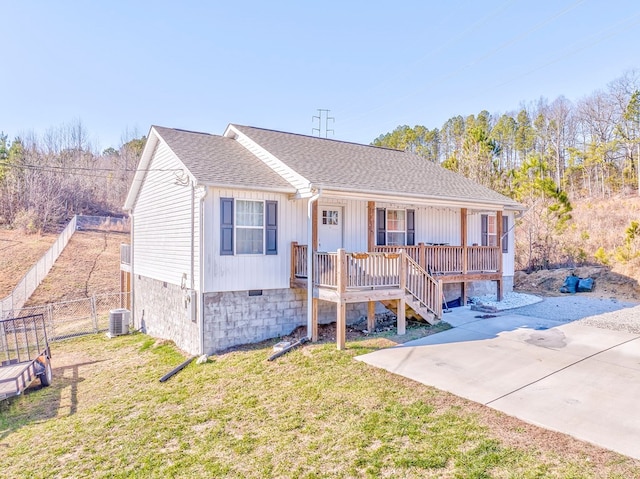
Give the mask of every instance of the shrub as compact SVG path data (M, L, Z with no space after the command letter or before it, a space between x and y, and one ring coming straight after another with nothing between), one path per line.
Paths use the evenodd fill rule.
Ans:
M595 259L604 265L609 265L609 256L606 252L602 246L597 249L594 255Z
M13 228L21 230L24 234L34 234L42 230L42 225L39 217L37 213L33 210L29 209L30 210L20 210L15 216L12 224Z

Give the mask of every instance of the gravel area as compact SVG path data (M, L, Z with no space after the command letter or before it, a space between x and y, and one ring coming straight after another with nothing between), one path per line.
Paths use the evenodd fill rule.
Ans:
M523 315L548 319L564 322L579 321L583 324L595 327L640 334L640 304L635 302L623 301L611 298L608 299L577 295L572 295L553 297L542 297L520 293L508 293L502 303L495 303L495 297L487 297L473 298L474 302L478 302L496 307L500 310L509 310L514 313Z

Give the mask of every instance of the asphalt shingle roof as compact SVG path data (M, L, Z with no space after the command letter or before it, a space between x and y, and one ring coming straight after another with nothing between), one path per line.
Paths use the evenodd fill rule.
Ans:
M291 185L242 146L235 140L221 136L175 129L157 126L153 126L159 135L199 182L210 185L225 185L239 187L244 186L259 189L274 189L296 191Z
M250 138L311 182L314 187L360 192L447 198L459 200L488 202L519 207L518 203L511 199L477 183L414 154L396 150L315 137L237 125L233 125L236 129Z

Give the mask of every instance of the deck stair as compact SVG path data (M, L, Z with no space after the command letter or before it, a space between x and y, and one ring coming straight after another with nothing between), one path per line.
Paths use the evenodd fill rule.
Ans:
M412 319L418 321L425 321L430 324L433 325L438 323L438 319L435 317L434 313L424 306L411 294L405 294L405 318ZM399 300L387 300L380 303L395 314L397 314L397 311Z

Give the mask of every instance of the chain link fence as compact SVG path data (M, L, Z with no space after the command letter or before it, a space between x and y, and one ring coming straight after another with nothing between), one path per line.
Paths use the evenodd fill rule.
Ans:
M53 303L8 311L7 317L17 317L26 315L43 314L45 319L49 341L56 341L84 335L109 331L109 314L111 310L125 307L129 299L129 293L106 293L104 294L96 294L90 297Z

